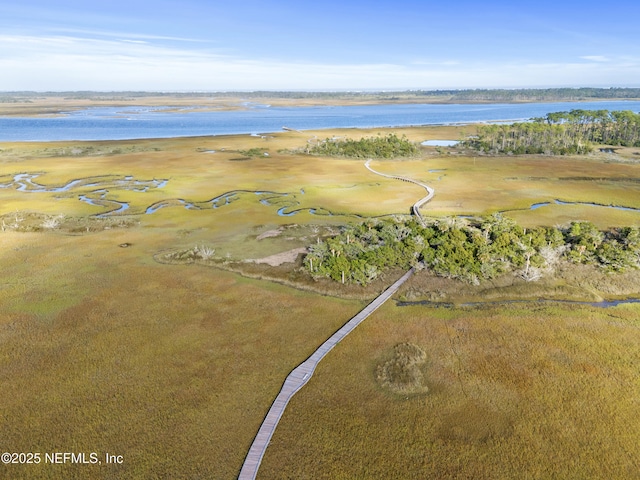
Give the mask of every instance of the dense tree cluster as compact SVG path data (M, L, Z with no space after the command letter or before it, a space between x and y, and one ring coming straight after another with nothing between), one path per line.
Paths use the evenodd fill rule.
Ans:
M546 117L533 119L536 124L565 126L575 137L581 137L590 142L612 145L631 146L640 146L640 115L631 111L585 110L575 109L568 112L548 113Z
M371 219L358 224L344 227L341 233L311 246L305 260L305 267L314 277L327 277L339 282L365 285L376 279L386 268L395 267L406 269L415 266L428 268L440 276L455 278L474 283L508 272L513 272L528 281L536 280L562 260L599 265L611 271L640 267L640 228L628 227L603 233L589 222L574 222L566 229L548 227L524 228L500 214L494 214L474 223L467 223L458 218L446 218L433 221L431 225L423 226L414 219L376 220Z
M389 134L385 136L380 135L373 137L364 137L359 140L347 139L332 139L328 138L318 143L308 150L309 153L318 155L329 156L339 156L355 158L385 158L408 157L416 155L419 151L418 147L415 143L408 140L405 136L399 137L394 134Z
M531 122L517 123L505 125L488 125L478 126L478 136L465 142L467 146L489 153L516 154L584 154L591 151L593 143L628 146L640 146L640 115L630 111L607 111L573 110L569 112L548 113L545 117L535 119Z
M465 145L486 153L499 154L541 154L552 155L585 154L592 150L592 145L582 135L576 135L565 125L556 125L536 123L513 123L515 124L484 125L477 127L477 136L464 142Z

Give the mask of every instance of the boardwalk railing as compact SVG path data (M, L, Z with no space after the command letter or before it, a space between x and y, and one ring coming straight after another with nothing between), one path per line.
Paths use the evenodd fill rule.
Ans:
M414 271L412 268L336 332L317 349L310 357L291 372L286 379L281 390L269 410L254 440L246 457L239 476L239 480L254 480L265 452L279 421L283 414L286 407L293 395L301 389L309 380L318 364L327 353L396 292L412 275Z

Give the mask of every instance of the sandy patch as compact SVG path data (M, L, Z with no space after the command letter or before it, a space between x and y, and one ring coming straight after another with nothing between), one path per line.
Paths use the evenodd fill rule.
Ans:
M283 232L282 228L278 228L278 229L266 231L261 234L255 239L260 240L267 238L280 236L279 235Z
M284 263L293 263L297 258L299 254L308 252L307 251L306 247L298 248L266 257L260 259L248 260L249 262L258 263L262 263L267 264L271 266L278 266Z

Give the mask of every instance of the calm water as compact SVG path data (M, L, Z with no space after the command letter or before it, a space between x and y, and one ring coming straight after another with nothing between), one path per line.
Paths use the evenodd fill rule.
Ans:
M618 101L612 102L501 104L469 105L430 105L426 104L288 108L261 106L255 106L243 111L209 112L167 112L165 108L125 107L99 107L68 113L64 116L55 118L32 118L0 117L0 141L110 140L149 138L160 138L230 134L250 134L280 132L283 126L294 129L301 130L355 127L359 128L506 121L517 121L543 116L550 112L580 109L630 110L640 112L640 101Z

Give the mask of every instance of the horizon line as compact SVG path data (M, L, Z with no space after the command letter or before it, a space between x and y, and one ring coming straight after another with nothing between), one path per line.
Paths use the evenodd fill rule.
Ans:
M251 89L183 90L168 90L164 89L152 90L127 89L123 90L93 90L89 89L69 90L0 90L1 94L17 94L34 93L38 94L53 93L65 94L70 93L128 93L187 94L200 93L204 94L223 93L389 93L448 92L487 91L534 91L557 90L638 90L640 86L570 86L524 87L457 87L421 88L407 88L403 89L393 88L373 88L361 89L355 88L333 89Z

